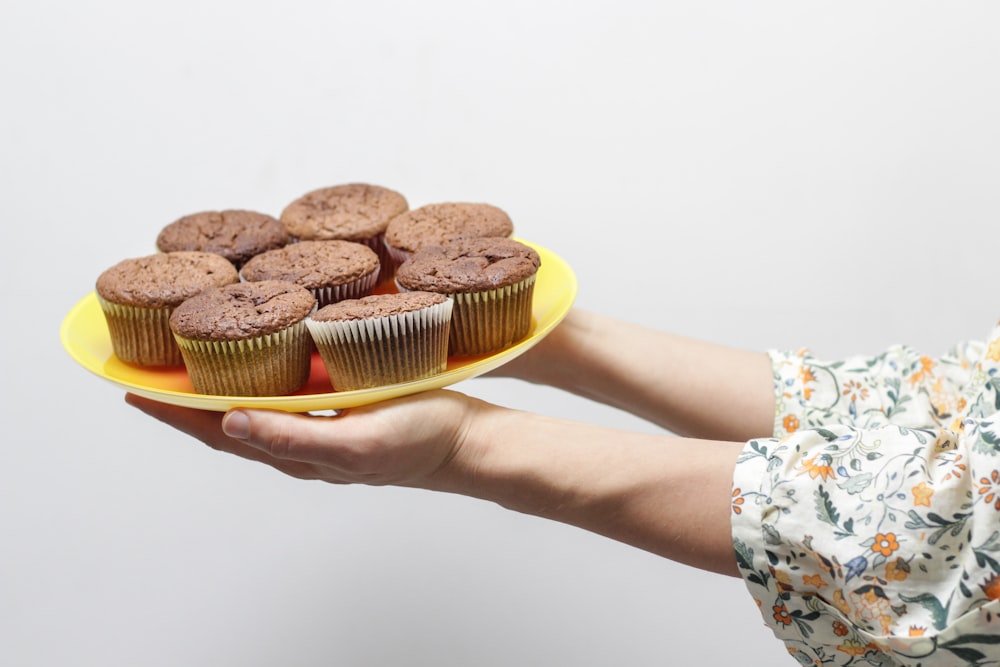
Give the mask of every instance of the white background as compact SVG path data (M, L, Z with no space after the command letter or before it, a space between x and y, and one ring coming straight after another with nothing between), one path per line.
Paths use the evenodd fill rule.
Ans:
M0 27L0 211L3 217L3 451L0 474L0 663L13 666L528 665L793 665L739 582L702 573L571 527L511 513L485 502L425 492L305 483L209 449L128 408L119 389L77 367L59 345L60 321L105 268L125 257L149 254L158 229L181 215L210 208L249 208L274 213L307 189L362 180L399 189L414 206L446 200L491 202L511 213L519 234L563 256L578 273L580 307L748 349L808 347L823 357L843 356L905 341L935 355L957 340L985 336L999 315L996 252L1000 206L1000 10L994 2L784 2L304 1L65 2L6 2ZM507 380L479 379L455 387L503 404L630 429L654 428L593 403Z

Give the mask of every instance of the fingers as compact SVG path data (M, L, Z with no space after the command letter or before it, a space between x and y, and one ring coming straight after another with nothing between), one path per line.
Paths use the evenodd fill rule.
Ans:
M164 404L130 395L126 399L129 404L217 449L269 465L296 477L346 483L418 485L434 476L454 456L471 402L469 398L460 393L438 390L389 400L376 404L350 409L331 417L289 413L281 411L238 408L224 414Z
M386 484L417 484L442 466L453 451L470 400L462 394L437 390L393 399L344 411L333 417L312 416L265 410L237 409L227 414L222 423L225 434L275 459L312 465L322 470L325 479L347 483Z
M236 455L246 459L267 464L289 475L305 479L313 479L318 476L313 468L296 462L282 461L271 456L257 448L250 446L241 440L230 437L222 430L222 414L218 412L194 409L164 403L144 398L128 392L125 396L126 403L138 409L146 414L203 442L214 449Z
M321 471L321 477L329 482L383 484L396 477L388 473L385 458L382 454L389 443L381 432L374 427L377 421L364 418L364 408L352 413L349 419L346 412L334 417L311 416L270 410L238 409L228 412L222 421L222 427L228 436L257 451L261 456L290 465L312 466Z

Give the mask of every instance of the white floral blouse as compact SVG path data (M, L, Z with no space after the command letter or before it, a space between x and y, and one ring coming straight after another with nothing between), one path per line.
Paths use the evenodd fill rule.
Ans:
M802 665L904 665L911 666L1000 665L1000 324L985 342L962 343L940 358L932 358L900 345L880 355L826 363L805 352L771 354L777 400L775 437L747 442L737 464L733 492L733 539L741 573L767 624Z

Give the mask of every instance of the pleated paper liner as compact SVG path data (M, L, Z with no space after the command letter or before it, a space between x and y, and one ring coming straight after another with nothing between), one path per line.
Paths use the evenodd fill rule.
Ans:
M478 292L450 294L455 301L449 341L449 354L457 356L469 356L489 354L505 348L522 339L529 333L532 321L532 300L536 276L532 275L524 280L505 287Z
M169 318L174 309L169 307L149 308L113 303L97 295L98 301L106 319L113 349L116 356L123 361L143 366L182 366L184 362L169 326Z
M413 311L365 319L318 321L309 318L306 322L334 390L347 391L394 384L422 379L442 372L447 369L449 328L453 307L453 300L449 300Z
M289 394L302 387L309 378L311 361L312 341L305 322L301 321L287 328L268 335L233 341L200 341L174 335L195 392L203 394L242 396L267 396Z

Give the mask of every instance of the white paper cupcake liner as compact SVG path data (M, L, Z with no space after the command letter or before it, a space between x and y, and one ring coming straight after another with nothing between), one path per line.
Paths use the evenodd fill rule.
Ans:
M447 364L449 326L454 303L450 300L418 310L383 317L358 320L318 321L306 319L307 325L335 390L343 391L382 386L421 379L445 371Z
M357 279L343 284L310 289L317 301L318 308L341 300L359 298L371 294L379 283L379 278L381 274L381 265L377 265L372 273L364 275ZM239 276L241 281L248 282L240 271Z
M311 289L317 301L319 309L326 305L348 299L355 299L371 294L378 283L380 272L380 267L376 267L374 271L353 281L339 285Z
M105 316L114 353L121 360L128 363L146 366L179 366L184 364L182 357L169 326L169 320L174 308L148 308L119 304L108 301L98 295L98 301Z
M174 335L195 391L202 394L238 396L274 396L290 394L303 386L309 378L312 344L311 339L304 320L285 329L268 335L232 341L202 341Z

